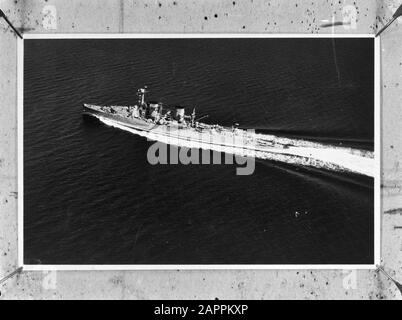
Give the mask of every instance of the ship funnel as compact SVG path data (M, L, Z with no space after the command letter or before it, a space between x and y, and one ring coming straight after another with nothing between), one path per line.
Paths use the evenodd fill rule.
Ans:
M180 123L184 121L185 113L185 108L180 106L176 106L176 111L175 116L176 118Z

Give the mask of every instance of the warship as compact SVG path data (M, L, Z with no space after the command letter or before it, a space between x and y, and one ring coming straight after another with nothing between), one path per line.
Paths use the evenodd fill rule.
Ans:
M133 130L137 132L147 132L152 134L152 139L167 141L166 143L180 145L179 141L204 149L217 150L242 156L259 158L299 165L322 168L338 171L348 171L373 177L375 164L373 152L336 146L331 146L300 139L295 139L257 133L253 130L240 129L238 122L228 128L217 124L209 124L199 121L209 115L196 118L195 107L190 114L186 114L186 106L168 106L160 102L146 100L147 87L137 89L138 100L136 104L127 106L83 104L83 114L88 116L95 117L107 124L124 129Z
M255 137L246 130L240 129L236 123L231 127L226 127L215 124L207 124L199 121L209 116L205 114L197 119L194 107L190 115L186 115L186 107L182 106L167 106L160 102L146 100L145 96L148 91L146 87L137 90L138 100L136 104L127 106L121 106L115 105L107 106L88 104L83 104L84 110L84 115L94 116L101 120L108 120L121 126L140 131L151 132L155 135L215 145L242 148L255 148Z

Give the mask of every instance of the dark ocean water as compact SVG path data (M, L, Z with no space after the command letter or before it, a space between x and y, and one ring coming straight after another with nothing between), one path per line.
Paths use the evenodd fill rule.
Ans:
M137 40L25 40L24 119L24 263L64 264L324 264L373 263L374 231L373 180L354 175L314 170L258 159L253 176L236 176L236 165L150 165L147 161L147 150L152 143L145 138L82 118L82 103L117 104L134 104L137 88L148 84L151 100L195 106L199 114L209 114L207 121L229 126L236 122L245 128L255 128L259 131L363 149L373 150L374 124L374 60L373 39L232 39ZM296 218L295 211L303 213Z

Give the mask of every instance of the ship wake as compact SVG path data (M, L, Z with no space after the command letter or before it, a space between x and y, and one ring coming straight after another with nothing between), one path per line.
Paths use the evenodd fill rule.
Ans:
M342 147L332 146L305 140L294 139L258 133L247 134L252 137L253 143L249 143L228 145L189 140L187 138L173 137L150 131L143 131L130 128L109 119L100 116L96 116L100 121L109 126L115 127L146 138L152 141L158 141L166 144L189 148L196 148L232 154L244 157L252 157L282 162L290 164L321 168L333 171L344 172L351 172L371 177L375 176L375 162L374 153L370 151Z

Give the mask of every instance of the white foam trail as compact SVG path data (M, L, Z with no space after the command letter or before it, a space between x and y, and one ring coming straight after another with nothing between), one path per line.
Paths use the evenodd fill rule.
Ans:
M143 131L130 128L103 117L97 116L98 119L107 125L115 127L152 140L181 147L196 148L228 153L241 156L253 157L312 167L323 168L335 171L348 171L374 177L375 162L373 152L349 148L330 146L304 140L292 139L262 134L251 134L254 139L259 142L256 149L240 145L234 146L228 146L212 144L207 142L188 140L175 137L167 136L150 131ZM268 145L262 148L258 146L264 143L265 141ZM286 148L282 147L286 144Z
M158 141L167 144L172 144L180 147L195 148L235 154L241 156L249 156L251 157L255 155L255 151L246 149L240 147L226 146L213 144L206 142L189 141L185 139L181 139L178 137L173 137L167 136L150 131L143 131L130 128L115 122L103 117L97 116L100 121L109 126L115 127L141 136L146 138L152 141Z

